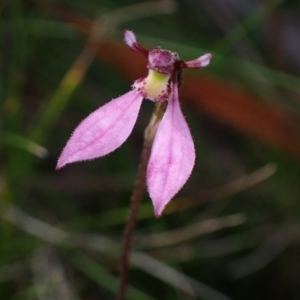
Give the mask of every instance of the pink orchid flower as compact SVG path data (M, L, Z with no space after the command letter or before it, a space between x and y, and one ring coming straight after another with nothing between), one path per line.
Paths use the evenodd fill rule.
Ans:
M212 56L211 54L206 54L192 61L185 61L179 60L178 54L156 47L149 51L142 47L138 42L133 32L125 30L124 37L126 44L133 50L148 58L148 66L149 72L147 77L136 80L132 90L99 108L82 121L75 130L67 143L60 156L56 168L59 169L70 163L98 158L112 152L123 144L130 134L137 119L141 104L144 98L157 102L168 101L167 108L160 123L152 147L147 172L147 182L148 190L154 206L155 215L159 217L167 203L173 198L186 182L192 171L195 160L195 152L193 140L190 131L180 108L178 90L177 74L184 68L201 68L208 65Z

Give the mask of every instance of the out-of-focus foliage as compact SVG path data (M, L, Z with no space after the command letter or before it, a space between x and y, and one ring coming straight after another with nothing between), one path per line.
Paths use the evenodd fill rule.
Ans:
M146 192L141 208L134 244L128 299L237 299L300 299L299 248L300 218L300 54L299 1L270 0L266 1L178 0L152 1L100 1L5 0L0 3L0 98L1 103L0 144L0 299L114 299L117 285L118 254L143 140L143 131L151 115L153 104L146 100L132 135L122 147L107 157L93 161L71 165L60 171L55 171L56 160L75 126L91 111L127 91L134 80L146 74L146 61L122 45L123 29L133 30L144 45L150 48L158 45L177 52L182 59L192 59L209 51L215 56L207 69L186 72L181 93L182 105L196 144L197 162L191 177L182 191L169 205L161 218L155 219L150 199Z

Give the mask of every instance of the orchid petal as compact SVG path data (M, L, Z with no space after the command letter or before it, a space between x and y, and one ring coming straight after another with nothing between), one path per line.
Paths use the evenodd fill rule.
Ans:
M137 40L136 37L132 31L126 30L124 32L124 40L127 45L134 51L141 54L146 57L148 56L149 51L140 45Z
M188 61L182 61L182 67L185 68L201 68L205 67L209 64L212 57L212 54L208 53L194 60Z
M113 151L124 143L130 134L136 121L143 97L140 93L135 90L133 90L115 99L101 107L92 113L78 125L62 152L57 164L57 169L61 168L67 164L78 161L88 160L103 156Z
M184 185L191 173L195 160L195 152L193 140L189 129L181 110L178 97L178 88L177 84L173 84L173 89L171 99L170 99L165 113L158 128L152 148L147 171L147 183L150 196L153 202L155 214L158 218L161 214L166 205Z

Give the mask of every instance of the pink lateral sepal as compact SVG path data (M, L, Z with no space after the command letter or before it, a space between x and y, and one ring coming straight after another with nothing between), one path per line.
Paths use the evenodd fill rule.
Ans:
M94 159L105 155L113 151L124 143L130 134L133 128L137 118L143 97L138 91L133 90L109 102L92 113L80 123L73 133L59 157L56 169L59 169L70 163L81 161Z
M186 182L190 175L194 165L195 159L195 152L193 140L189 129L181 110L178 97L178 88L177 84L173 84L172 89L172 95L169 101L166 111L158 128L152 148L147 171L147 183L150 196L153 202L156 217L161 216L162 212L169 201L173 198Z

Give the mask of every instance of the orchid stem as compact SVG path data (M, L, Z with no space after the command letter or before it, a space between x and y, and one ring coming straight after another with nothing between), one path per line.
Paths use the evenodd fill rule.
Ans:
M125 300L128 277L128 268L133 235L136 224L139 209L145 186L145 182L147 166L151 151L153 141L159 124L165 111L166 107L166 102L162 103L157 103L155 106L155 110L147 127L145 131L143 148L142 152L138 171L132 195L131 199L131 203L129 215L124 232L123 236L123 240L121 253L120 258L120 281L117 300Z

